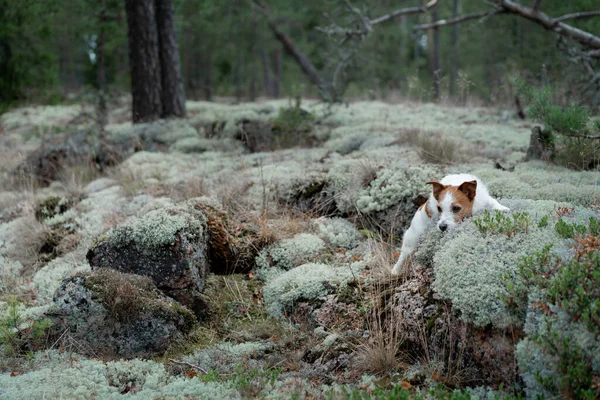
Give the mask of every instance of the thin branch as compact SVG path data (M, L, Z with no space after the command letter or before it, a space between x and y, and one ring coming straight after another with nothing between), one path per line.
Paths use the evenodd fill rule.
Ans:
M458 24L469 20L476 19L480 19L491 16L497 13L502 12L495 9L483 12L468 14L464 15L454 18L446 20L445 19L439 20L433 23L423 24L414 26L412 30L425 30L442 26L448 26Z
M438 2L438 0L432 0L423 7L412 7L401 9L396 10L392 12L371 20L370 21L370 25L374 25L385 22L399 16L405 15L425 13L431 8L435 6Z
M183 365L187 366L193 369L195 369L206 375L207 373L208 372L201 367L187 362L175 360L173 359L169 359L169 362L176 364Z
M539 6L540 6L542 0L535 0L535 1L532 7L535 11L539 10Z
M563 22L563 21L575 19L580 19L589 18L593 17L600 16L600 10L598 11L578 12L564 15L560 17L558 17L554 19L555 23Z
M495 4L500 7L505 11L511 13L516 14L540 25L546 29L554 32L560 35L572 38L581 44L596 49L600 49L600 37L594 35L590 33L556 20L543 13L511 0L491 0Z

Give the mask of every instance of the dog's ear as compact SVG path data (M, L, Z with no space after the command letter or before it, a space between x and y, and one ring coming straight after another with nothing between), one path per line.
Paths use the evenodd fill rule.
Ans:
M474 180L472 181L468 181L461 184L458 189L463 193L469 198L469 200L473 201L476 195L477 182L478 181Z
M431 181L426 183L426 184L430 184L433 185L433 194L435 199L438 200L439 200L439 196L442 191L446 188L446 186L438 182L436 182Z

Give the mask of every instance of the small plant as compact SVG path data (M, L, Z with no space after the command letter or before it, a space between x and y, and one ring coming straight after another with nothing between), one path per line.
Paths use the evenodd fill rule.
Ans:
M15 357L27 355L43 347L46 343L48 332L53 323L48 319L44 319L37 321L29 321L24 319L19 310L19 302L14 298L9 300L6 314L0 317L0 347L5 355L11 357Z
M597 120L592 122L591 111L587 108L571 103L564 107L554 103L553 99L554 93L550 87L533 88L521 80L515 80L518 95L523 96L530 104L528 111L529 116L544 125L540 137L543 147L551 152L550 158L552 162L571 168L586 170L593 169L600 164L600 142L595 139L600 131L600 124Z
M584 235L588 228L584 225L580 225L575 223L568 223L561 219L555 224L555 228L556 232L564 238L569 239L579 235ZM590 220L594 220L591 217Z
M538 223L538 228L544 228L548 226L549 222L549 217L548 215L544 215L546 216L542 217Z
M482 216L473 220L479 231L485 234L503 234L509 237L513 236L520 232L528 232L529 227L532 223L532 219L527 212L516 212L509 216L506 215L500 211L495 210L493 214L490 211L486 210Z
M558 221L554 228L565 238L578 238L573 244L574 253L569 261L551 253L550 245L531 256L522 258L516 277L504 276L507 292L504 303L525 321L525 311L528 321L536 321L525 343L517 353L521 372L534 379L548 395L582 399L594 399L600 397L599 372L595 364L595 351L600 335L600 252L599 221L591 217L587 226ZM525 310L529 301L529 310Z

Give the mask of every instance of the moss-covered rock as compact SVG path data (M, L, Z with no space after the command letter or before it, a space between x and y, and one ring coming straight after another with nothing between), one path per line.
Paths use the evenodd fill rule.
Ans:
M517 322L505 308L502 296L506 294L505 284L500 277L504 274L515 275L521 259L538 251L548 244L552 244L555 251L565 255L568 251L569 245L555 230L554 223L557 219L571 220L581 223L589 218L591 211L581 208L574 207L572 215L560 216L554 211L569 204L546 201L518 200L501 201L514 212L528 212L529 224L523 230L512 232L503 232L497 231L483 232L473 223L473 219L463 222L452 232L442 235L433 230L425 239L416 255L416 262L432 266L435 272L435 280L432 285L438 295L451 301L455 310L461 313L463 320L481 327L491 324L496 327L502 328ZM538 224L545 217L553 223Z
M256 263L260 269L265 269L274 268L280 270L289 270L300 265L311 261L325 249L325 242L317 236L309 233L301 233L291 238L282 240L266 248L257 256Z
M154 285L151 279L137 275L121 273L110 269L101 269L89 274L77 275L64 281L54 295L53 305L46 315L52 319L61 334L67 327L73 337L85 343L85 347L101 354L108 354L129 356L155 354L164 352L169 344L182 338L197 321L193 313L173 300L163 295Z
M164 293L192 309L198 316L202 315L205 305L200 295L204 287L204 281L207 268L208 238L206 223L207 219L195 199L179 205L170 205L149 211L140 217L133 217L111 229L90 248L86 256L92 268L112 268L122 272L133 273L150 277Z
M306 301L310 302L323 300L326 295L333 293L344 287L350 282L358 278L365 265L360 262L336 267L324 264L314 263L305 264L292 269L277 276L268 281L263 290L265 301L272 316L279 317L292 310L293 306L301 301Z

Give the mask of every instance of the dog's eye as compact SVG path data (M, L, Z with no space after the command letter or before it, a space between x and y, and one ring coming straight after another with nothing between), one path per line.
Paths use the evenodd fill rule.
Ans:
M453 206L452 209L453 212L456 213L460 212L461 208L462 207L457 206Z
M439 213L442 213L442 210L440 206L438 206L437 209Z

